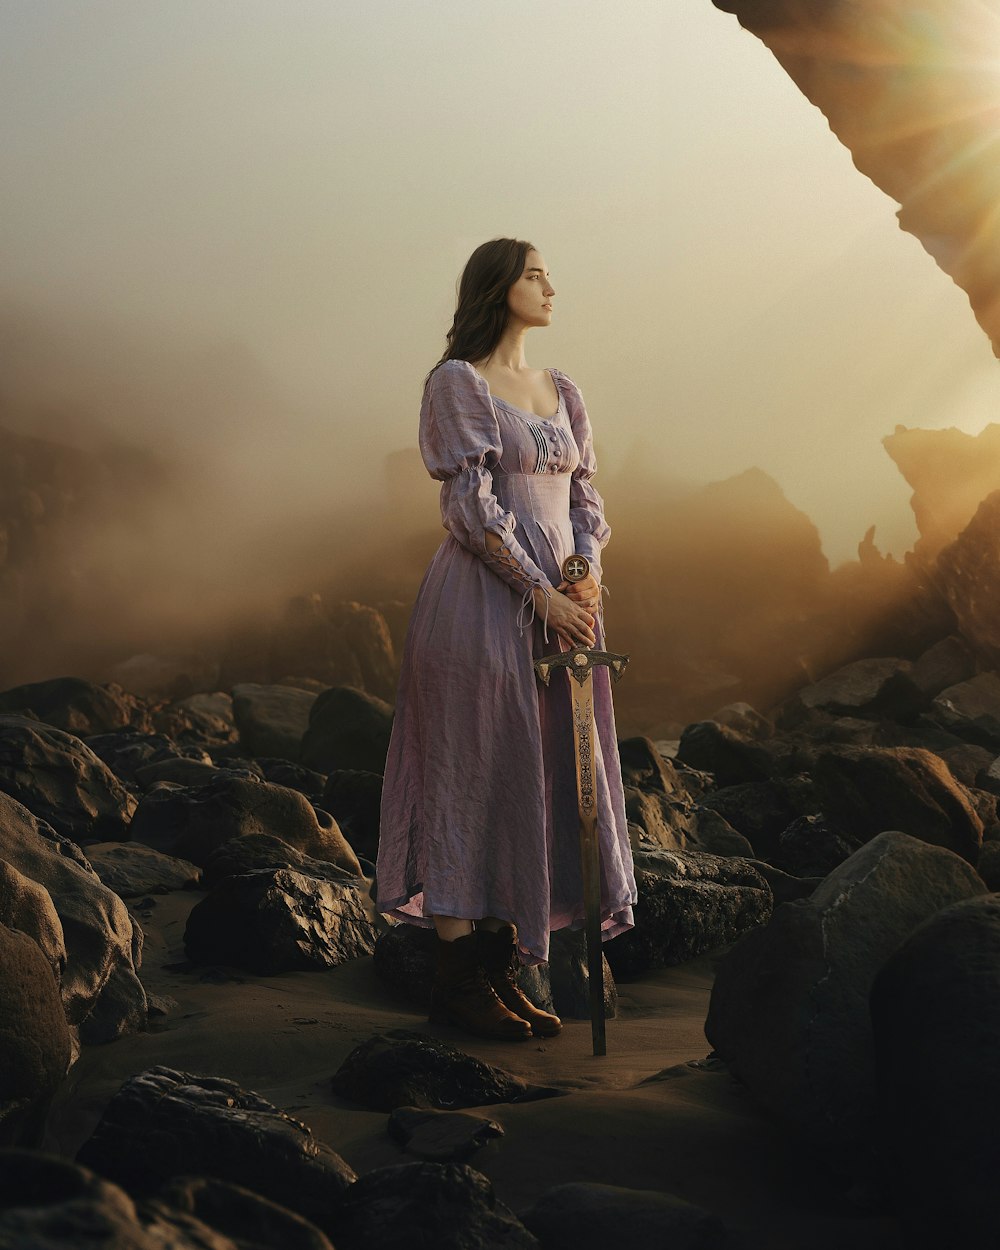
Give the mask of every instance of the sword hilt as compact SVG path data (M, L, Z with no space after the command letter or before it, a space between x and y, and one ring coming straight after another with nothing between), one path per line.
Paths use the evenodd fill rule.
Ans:
M595 665L604 665L608 667L613 680L617 682L623 674L629 662L629 656L602 650L594 650L581 645L568 650L544 657L535 662L534 667L537 674L545 685L549 685L552 669L558 667L565 667L582 686L590 675Z

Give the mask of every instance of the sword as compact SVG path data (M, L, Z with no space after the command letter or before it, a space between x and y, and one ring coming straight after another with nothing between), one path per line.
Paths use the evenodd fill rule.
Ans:
M593 1049L594 1056L606 1056L604 981L601 935L601 883L595 788L594 758L596 731L594 715L592 669L597 664L607 665L615 682L624 672L630 657L580 645L536 661L534 667L539 678L548 686L554 668L561 667L567 669L571 694L574 744L580 825L580 843ZM563 561L562 578L571 584L584 579L590 572L589 560L575 554Z

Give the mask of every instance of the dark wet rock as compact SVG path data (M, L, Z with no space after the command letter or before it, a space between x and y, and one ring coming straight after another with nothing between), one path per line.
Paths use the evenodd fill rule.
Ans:
M724 1250L730 1243L726 1227L718 1217L669 1193L631 1189L595 1183L577 1182L560 1185L546 1191L521 1218L526 1227L537 1237L545 1250L602 1250L621 1241L623 1230L628 1229L628 1242L637 1247L667 1247L671 1250Z
M68 959L60 982L63 1004L69 1024L80 1024L94 1006L116 966L136 971L135 953L141 943L124 903L115 893L104 886L74 844L62 840L20 804L0 792L0 856L25 876L45 886L57 911L63 931Z
M769 719L757 711L751 704L744 702L736 702L725 705L712 714L710 720L734 730L747 738L758 740L765 740L773 736L775 727Z
M323 789L321 805L333 815L345 836L359 855L373 861L377 858L380 821L380 808L383 780L381 773L350 769L336 769L329 774Z
M780 835L778 847L771 860L774 866L794 876L805 878L823 878L858 849L858 843L850 841L832 828L821 815L798 817Z
M249 970L260 975L333 967L373 953L377 933L359 890L350 885L312 878L286 869L262 869L245 875L225 878L190 912L185 933L185 950L194 963L222 963Z
M673 799L664 794L645 791L628 784L625 788L626 813L630 826L638 830L638 844L633 846L634 851L660 849L683 850L691 840L691 829L692 823L690 805Z
M165 1221L176 1221L178 1212L194 1217L203 1224L230 1239L238 1250L257 1250L262 1247L284 1250L334 1250L328 1238L310 1221L242 1186L213 1178L184 1176L170 1181L161 1189L157 1199L145 1205L145 1209L161 1214Z
M984 842L977 866L977 872L990 892L1000 892L1000 841Z
M757 858L770 858L777 850L781 834L793 820L802 815L815 814L820 808L810 780L804 778L792 777L725 787L708 793L701 801L701 806L718 812L734 829L748 839Z
M89 862L104 884L125 900L149 894L165 894L176 890L197 888L202 875L200 868L188 861L163 854L140 843L106 843L89 846L87 853Z
M240 744L249 756L268 756L294 761L298 760L303 736L309 725L310 712L317 697L315 693L288 686L242 683L233 686L232 692L234 717L239 735Z
M672 794L676 787L676 774L671 762L663 757L649 738L639 736L619 741L619 751L622 774L624 783L645 791Z
M321 825L313 808L299 792L249 777L238 777L223 773L205 787L174 789L165 787L148 792L140 803L132 823L132 837L163 852L204 865L210 854L232 838L259 833L274 835L308 854L357 872L357 858L334 824Z
M756 869L768 884L771 890L775 907L782 903L809 897L824 878L820 877L799 877L790 874L765 861L756 860L751 857L748 862Z
M773 774L776 764L775 752L743 735L734 729L711 721L702 721L687 726L682 733L677 753L678 760L689 766L712 774L720 788L750 782L765 781Z
M197 748L180 749L168 738L162 734L141 732L132 728L125 728L117 731L87 736L84 740L85 745L105 763L117 777L128 785L139 787L136 770L154 762L190 754L207 762L211 762L207 754Z
M1000 676L992 672L986 672L944 690L932 701L932 713L936 721L962 739L1000 753Z
M839 747L817 752L812 777L828 821L850 838L863 841L887 829L895 829L932 844L946 847L973 863L977 861L984 827L967 790L954 778L946 766L934 753L918 748L861 748Z
M135 1194L150 1194L177 1175L212 1177L245 1187L303 1216L328 1232L340 1198L356 1176L343 1159L302 1124L257 1095L228 1080L194 1075L156 1066L130 1078L112 1098L94 1132L78 1152L77 1161Z
M747 861L706 855L694 852L674 853L666 851L635 855L638 901L634 908L635 927L606 945L607 958L615 977L626 977L685 962L704 952L726 946L748 930L767 921L772 911L772 894L765 880Z
M175 785L195 788L209 783L217 777L220 771L210 759L193 759L186 756L176 756L158 760L139 766L135 771L136 782L145 791L163 781ZM248 771L245 775L251 775Z
M899 832L885 832L861 848L823 881L809 899L778 906L769 924L746 935L719 961L705 1030L709 1041L756 1098L771 1114L795 1126L806 1138L818 1144L837 1145L860 1140L870 1128L874 1095L874 1070L867 994L881 965L919 924L948 904L984 893L984 884L964 860L950 852Z
M934 644L915 660L908 676L910 680L927 699L932 699L949 687L962 683L973 677L976 671L975 659L964 639L951 635Z
M76 842L127 839L129 824L137 802L104 763L77 738L56 728L20 716L0 716L0 789L25 806L62 835Z
M71 1039L61 1001L58 983L48 960L29 935L0 924L0 1145L36 1145L41 1143L45 1119L52 1097L64 1078L71 1060Z
M154 725L157 731L178 743L186 745L199 745L212 748L222 745L236 743L238 736L233 715L232 698L227 692L193 694L156 710L153 714Z
M491 1141L503 1136L503 1129L496 1121L462 1112L442 1111L412 1107L396 1107L389 1116L388 1133L404 1152L422 1160L443 1163L462 1163Z
M348 686L335 686L319 695L312 708L309 726L303 738L300 759L306 766L324 773L344 769L383 773L392 724L393 710L389 704L374 696Z
M796 693L796 703L806 710L818 709L834 715L849 716L878 716L894 719L913 714L924 703L924 697L914 685L910 676L912 668L910 661L894 658L857 659Z
M271 783L300 791L313 805L323 805L322 801L326 780L324 775L302 765L284 759L265 757L254 760L265 780ZM333 814L341 824L336 812Z
M140 731L148 727L148 718L144 704L119 686L112 683L100 685L75 677L63 677L15 687L0 693L0 715L15 714L32 718L80 738L90 735L108 733L131 726Z
M935 754L939 756L956 779L967 788L978 785L982 776L987 773L996 758L996 753L983 747L968 743L963 743L958 745L935 750Z
M210 889L226 877L240 876L262 869L289 869L297 873L322 880L357 884L359 874L332 863L309 856L270 834L247 834L224 843L206 859L202 882Z
M333 1077L331 1083L335 1094L374 1110L388 1112L403 1106L449 1110L531 1100L552 1095L554 1091L530 1085L514 1074L465 1053L433 1037L407 1030L397 1029L373 1036L353 1049Z
M907 1245L923 1250L945 1246L987 1247L997 1244L994 1158L1000 1102L1000 897L993 894L957 903L937 913L910 936L881 969L872 986L871 999L878 1090L880 1152L908 1238Z
M496 1199L490 1180L467 1165L417 1162L375 1169L360 1178L346 1195L336 1231L336 1250L413 1250L415 1244L448 1250L540 1250L538 1242L505 1206Z
M935 585L943 593L958 622L958 631L983 664L1000 668L1000 624L997 619L996 605L1000 580L1000 491L994 489L979 505L973 517L954 541L938 554L935 572Z
M437 938L433 929L404 923L392 926L379 935L374 952L374 967L381 980L399 998L425 1010L429 1007L437 957ZM543 1010L559 1010L554 1007L547 969L542 965L521 966L518 977L520 987L533 1003Z
M976 786L1000 797L1000 757L996 757L988 766L977 775Z
M51 897L43 885L20 872L11 864L0 858L0 924L22 932L32 939L45 957L58 984L66 964L67 955L62 925Z
M144 1031L148 1023L148 1003L144 988L133 969L120 961L113 969L90 1012L80 1026L80 1040L87 1045L107 1044L129 1034ZM134 936L141 937L141 929L134 924ZM135 961L137 967L141 961L137 954Z
M754 852L752 845L745 836L737 832L718 811L698 805L694 813L694 836L692 849L709 854L727 857L753 858Z

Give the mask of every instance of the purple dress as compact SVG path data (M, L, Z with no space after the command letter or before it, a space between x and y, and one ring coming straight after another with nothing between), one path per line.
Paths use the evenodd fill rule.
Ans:
M534 675L533 661L560 648L556 635L532 616L531 589L559 585L562 559L576 551L600 570L600 553L610 534L600 496L590 482L595 466L590 425L578 387L564 374L550 370L560 396L556 414L546 421L491 395L486 380L466 361L448 361L435 371L425 391L420 416L420 449L430 475L441 482L441 514L448 535L432 559L417 595L404 650L394 725L386 764L377 870L379 910L403 921L430 927L432 914L471 918L495 916L517 925L521 959L531 964L547 960L550 930L583 925L578 808L568 675L557 671L547 688ZM595 770L602 872L602 933L606 940L631 927L635 890L608 670L598 665L593 672L596 725ZM484 543L487 529L501 536L504 546L492 556Z

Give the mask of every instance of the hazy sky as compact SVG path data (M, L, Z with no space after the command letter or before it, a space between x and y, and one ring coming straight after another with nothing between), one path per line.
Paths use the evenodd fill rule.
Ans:
M280 509L290 485L299 501L355 494L386 453L415 443L420 379L441 352L460 267L475 244L501 233L530 238L544 251L557 290L555 325L528 338L531 363L559 365L584 387L609 483L632 458L668 477L718 479L758 464L818 523L831 559L847 558L870 523L882 547L902 552L913 535L905 485L879 443L898 424L978 430L997 415L1000 372L964 297L895 222L894 204L855 171L847 154L762 45L706 0L507 0L50 0L0 1L0 140L4 173L2 306L76 342L77 355L100 358L54 371L36 362L40 403L78 398L110 424L238 464ZM127 379L135 405L124 405L113 380Z

